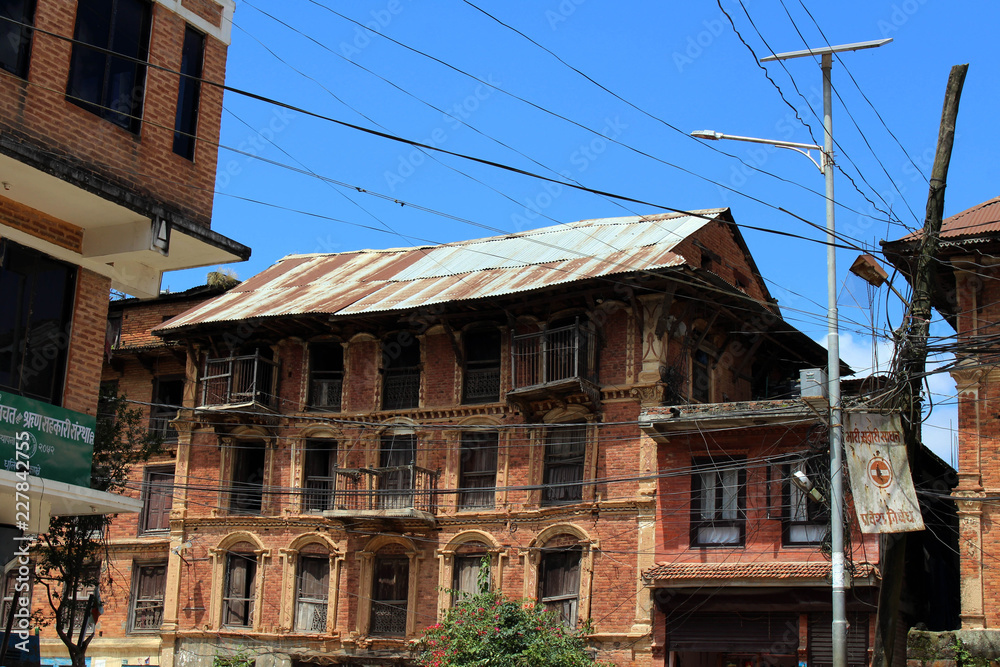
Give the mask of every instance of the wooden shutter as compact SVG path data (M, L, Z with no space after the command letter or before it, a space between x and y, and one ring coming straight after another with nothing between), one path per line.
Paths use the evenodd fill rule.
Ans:
M160 531L169 529L169 516L172 506L172 501L174 477L174 469L172 467L165 469L146 469L146 494L144 507L143 526L143 531Z
M796 655L798 647L798 613L786 613L752 612L748 611L741 613L676 612L667 618L666 625L668 650L679 651L734 652L765 652L774 655ZM810 667L816 666L810 661Z

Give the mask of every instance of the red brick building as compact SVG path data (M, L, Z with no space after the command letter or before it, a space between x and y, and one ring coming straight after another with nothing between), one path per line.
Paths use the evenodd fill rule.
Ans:
M537 597L576 627L588 622L598 655L622 665L664 664L667 654L653 614L656 558L689 530L689 505L666 490L666 471L691 467L664 455L644 408L787 397L801 368L821 365L826 352L782 320L727 209L695 213L591 220L507 236L437 246L287 257L256 277L156 328L153 332L187 351L183 408L172 424L178 435L164 585L143 601L163 607L161 664L208 664L219 650L244 650L288 665L311 661L344 664L380 664L411 659L412 641L452 603L450 589L469 590L483 556L491 558L493 583L514 597ZM147 513L163 519L153 493ZM669 511L679 512L683 521L665 524Z
M0 25L0 374L0 393L91 416L96 414L110 289L144 297L158 295L162 271L247 259L249 249L211 230L212 197L221 113L222 90L180 77L178 72L222 82L233 6L232 0L15 0L5 3ZM61 504L50 494L37 505L61 514L92 511ZM44 655L66 655L57 639L42 633Z
M1000 490L1000 468L996 454L1000 431L996 417L1000 404L1000 384L997 373L996 338L998 333L1000 278L995 257L1000 244L1000 198L994 198L945 219L940 233L931 303L956 332L954 347L956 360L950 371L958 390L958 483L952 494L958 506L961 554L961 629L981 632L986 645L995 646L996 639L987 638L1000 627L1000 581L993 561L1000 544L997 528L997 509L991 500ZM884 245L885 254L908 278L912 276L913 260L919 239L915 234Z

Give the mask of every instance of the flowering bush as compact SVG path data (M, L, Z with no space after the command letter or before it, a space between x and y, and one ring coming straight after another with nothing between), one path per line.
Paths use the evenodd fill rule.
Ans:
M575 631L565 628L555 614L534 601L518 601L507 599L498 591L486 591L474 596L461 599L447 613L443 621L427 628L421 640L420 664L426 667L595 667L595 662L586 650L583 630Z

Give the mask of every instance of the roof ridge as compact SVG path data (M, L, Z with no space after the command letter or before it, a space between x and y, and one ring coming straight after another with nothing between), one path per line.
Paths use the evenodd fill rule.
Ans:
M634 224L640 221L660 221L683 217L696 217L717 215L724 211L725 207L704 209L693 209L689 211L660 213L585 219L505 234L433 244L384 248L356 249L339 252L293 253L280 258L278 262L293 259L304 259L339 255L358 254L384 254L410 252L426 249L434 249L484 243L514 238L521 238L552 233L562 230L583 227L591 227Z

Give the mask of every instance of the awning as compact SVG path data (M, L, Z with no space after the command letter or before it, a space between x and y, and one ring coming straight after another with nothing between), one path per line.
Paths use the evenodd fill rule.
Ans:
M21 482L14 471L0 470L0 524L19 526L19 522L24 520L24 512L27 507L26 533L42 533L47 531L50 517L62 515L88 515L122 513L138 513L142 508L142 500L28 475L27 482ZM27 484L27 502L16 494L25 492L18 489L18 484Z

